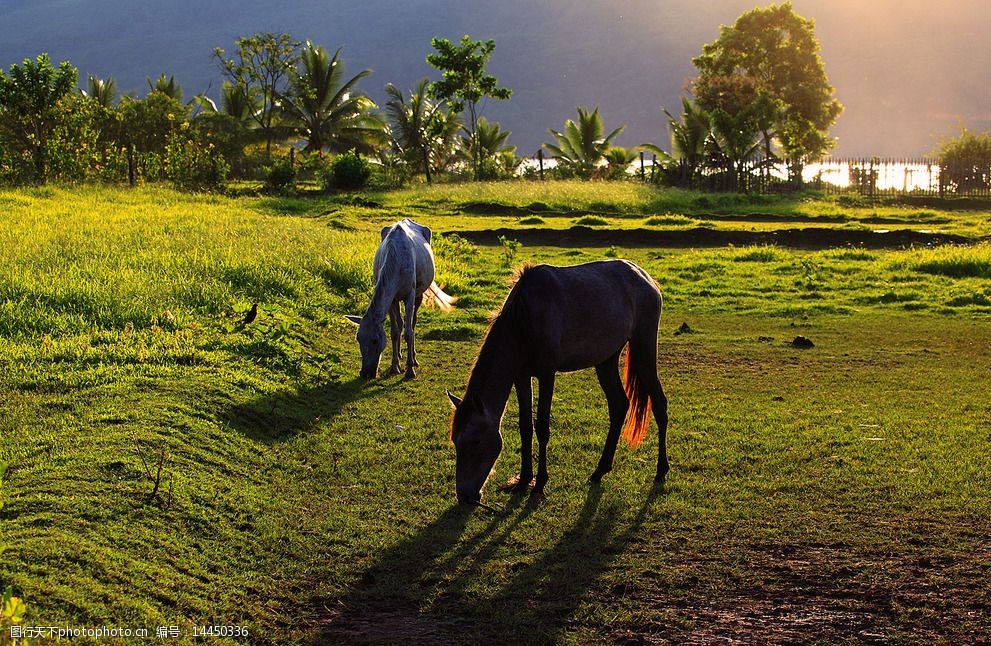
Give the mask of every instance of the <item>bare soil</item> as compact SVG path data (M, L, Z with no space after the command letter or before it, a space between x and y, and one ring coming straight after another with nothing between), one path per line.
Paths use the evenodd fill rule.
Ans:
M721 230L700 227L680 230L628 229L598 229L579 225L563 230L540 228L504 228L483 230L449 231L473 243L481 245L498 245L500 236L516 240L528 246L587 247L599 248L614 246L632 248L655 248L710 247L760 245L775 245L788 248L817 249L856 247L875 249L951 244L974 244L985 240L952 234L927 233L909 229L900 229L883 232L808 227L763 231Z

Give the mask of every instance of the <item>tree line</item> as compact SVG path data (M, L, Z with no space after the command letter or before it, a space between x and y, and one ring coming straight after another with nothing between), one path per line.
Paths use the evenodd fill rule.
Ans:
M171 181L183 188L212 187L229 178L261 178L274 188L288 188L304 173L328 186L359 187L371 173L368 157L386 180L397 185L421 175L429 184L440 174L456 173L477 180L519 176L522 160L508 141L511 133L480 115L486 100L509 100L513 93L485 70L496 44L464 36L458 43L435 37L426 61L441 74L439 80L422 79L406 90L387 83L385 106L377 106L358 86L373 70L348 74L339 48L332 53L315 43L295 41L289 34L262 33L237 39L231 52L217 47L212 54L223 79L218 103L202 94L186 100L175 77L149 78L146 97L119 96L114 80L88 76L85 89L77 91L78 73L67 61L54 65L45 53L0 72L0 182L11 184L90 179L120 181L124 177ZM607 131L599 109L579 106L561 130L548 129L551 140L542 146L557 161L553 173L560 177L625 177L639 150L654 154L660 167L658 181L688 188L704 188L718 178L721 185L745 189L749 175L787 161L790 181L800 182L803 163L823 157L835 144L828 131L843 110L826 76L813 21L802 17L787 3L747 11L692 60L699 73L691 82L678 115L662 109L671 139L667 150L651 142L629 149L612 145L623 125ZM968 151L981 148L968 138Z

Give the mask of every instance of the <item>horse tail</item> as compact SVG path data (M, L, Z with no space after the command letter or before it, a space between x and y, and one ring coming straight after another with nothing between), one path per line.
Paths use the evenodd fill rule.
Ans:
M424 304L429 305L436 304L439 309L446 312L451 311L455 309L454 304L459 298L446 294L436 282L432 282L428 289L424 293Z
M626 348L625 363L625 393L630 405L622 435L625 440L634 448L638 447L645 437L649 428L651 409L651 401L648 390L641 377L637 367L642 360L638 352L632 349L632 344Z

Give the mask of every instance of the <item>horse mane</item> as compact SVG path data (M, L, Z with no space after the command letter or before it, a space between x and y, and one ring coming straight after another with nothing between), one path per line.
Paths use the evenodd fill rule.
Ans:
M469 400L469 394L476 376L484 373L500 358L501 348L489 341L499 336L507 335L526 340L523 325L526 321L524 304L519 297L519 285L524 278L536 265L527 261L516 269L511 279L512 288L499 310L492 315L481 347L469 374L466 390L465 401ZM459 408L451 415L449 435L453 441L453 433Z

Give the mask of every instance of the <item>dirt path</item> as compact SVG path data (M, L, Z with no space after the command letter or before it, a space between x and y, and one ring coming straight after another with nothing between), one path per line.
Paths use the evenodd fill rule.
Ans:
M875 249L952 244L973 244L986 240L951 234L927 233L906 229L893 230L886 232L816 228L798 228L763 231L717 230L702 227L680 230L622 229L599 229L582 226L574 226L565 230L537 228L504 228L489 230L447 231L478 245L498 245L500 236L516 240L528 246L591 247L705 247L767 245L805 249L820 249L844 247L858 247Z

